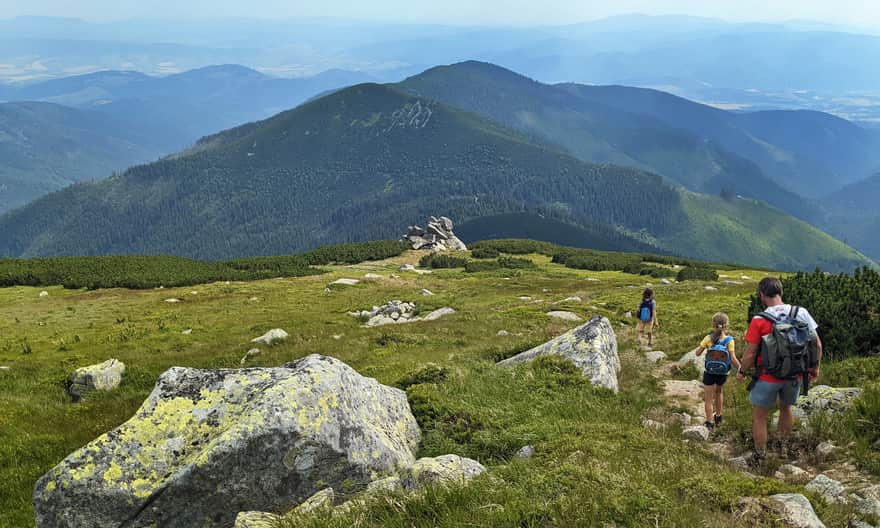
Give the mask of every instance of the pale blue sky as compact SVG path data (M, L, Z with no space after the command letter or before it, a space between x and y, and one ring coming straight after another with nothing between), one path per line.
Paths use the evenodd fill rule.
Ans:
M769 22L802 19L880 29L880 1L867 0L579 0L307 0L7 0L0 0L0 19L21 15L45 15L75 17L93 20L109 20L146 17L153 18L251 17L284 18L325 16L390 21L504 25L563 24L634 12L650 14L685 14L721 18L732 21L758 21Z

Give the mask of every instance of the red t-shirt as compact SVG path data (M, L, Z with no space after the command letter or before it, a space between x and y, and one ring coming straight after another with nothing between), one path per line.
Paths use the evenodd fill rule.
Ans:
M759 349L757 356L757 364L759 371L762 364L762 358L760 352L760 348L762 337L771 333L774 324L762 317L756 316L752 319L744 339L748 343L758 345ZM818 326L815 321L806 309L800 308L798 312L797 319L806 322L814 332ZM770 307L766 311L778 317L788 315L791 310L791 306L786 304ZM760 381L765 381L773 383L784 383L786 380L775 377L765 373L761 373L759 377Z

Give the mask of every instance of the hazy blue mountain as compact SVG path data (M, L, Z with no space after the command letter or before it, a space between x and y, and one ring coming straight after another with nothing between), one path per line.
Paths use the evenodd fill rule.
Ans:
M848 269L870 261L833 238L762 203L749 200L724 200L677 191L652 174L635 169L583 162L487 119L386 86L367 84L344 89L273 117L204 138L191 150L152 164L136 167L106 181L77 185L44 197L0 219L0 255L159 253L215 258L266 253L286 253L330 243L398 236L402 228L431 214L448 213L461 222L511 213L537 214L581 229L582 236L615 235L607 243L645 245L664 251L789 268L821 266L828 269ZM765 224L772 223L779 229L766 231Z
M821 203L829 210L828 218L829 231L838 237L861 249L864 253L875 259L880 260L880 194L880 172L866 179L849 185L824 198Z
M134 164L155 160L165 151L161 140L143 134L128 123L98 112L79 110L48 103L26 102L0 104L0 213L25 203L36 197L77 182L110 176L115 171L121 171Z

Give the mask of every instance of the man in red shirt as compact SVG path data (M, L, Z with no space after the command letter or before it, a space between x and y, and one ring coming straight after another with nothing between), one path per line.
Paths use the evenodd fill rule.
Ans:
M768 438L768 416L778 401L780 410L778 429L779 439L783 446L791 433L793 420L792 406L796 404L801 391L802 379L789 380L776 378L762 371L760 349L762 337L773 332L773 323L762 317L756 316L752 320L745 336L747 348L741 362L745 369L753 365L757 368L758 379L748 395L753 407L753 434L755 449L752 460L753 465L759 465L765 457ZM792 311L792 306L784 303L782 296L783 292L781 280L773 277L766 277L758 284L758 298L766 308L766 312L777 317L789 315ZM799 308L795 317L809 325L810 330L815 333L818 325L806 309ZM816 369L810 369L809 375L811 383L819 378L818 363ZM817 334L818 356L821 361L822 345ZM746 378L741 370L737 375L740 382Z

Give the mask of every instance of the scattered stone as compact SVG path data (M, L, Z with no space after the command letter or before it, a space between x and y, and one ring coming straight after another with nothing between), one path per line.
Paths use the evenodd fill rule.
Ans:
M739 286L743 285L743 283L738 281L727 280L722 283L729 286Z
M712 286L708 286L708 285L703 288L707 291L718 291L718 288Z
M427 289L422 289L419 293L423 296L434 296L435 294L429 290Z
M399 271L406 272L411 272L419 274L429 274L433 272L430 270L426 270L418 269L411 264L405 264L399 268Z
M642 426L648 429L661 430L666 430L666 424L661 423L654 420L648 419L644 419L642 422Z
M252 511L247 512L241 512L236 516L235 521L234 528L277 528L281 522L282 516L264 512Z
M181 334L185 335L189 335L192 334L193 330L193 329L189 328L191 329L186 329L181 332Z
M191 295L197 295L200 293L197 291L191 291L191 293L190 291Z
M46 291L42 291L39 293L39 297L42 298L44 298L49 296L49 293Z
M426 315L420 320L427 321L433 321L441 318L447 315L450 315L456 313L455 309L449 307L445 307L433 311Z
M693 417L689 414L682 412L677 413L673 413L672 416L674 420L675 420L683 426L688 426L692 423Z
M797 404L793 409L793 413L795 417L801 420L808 420L814 413L819 412L831 414L836 414L846 410L850 407L854 400L860 396L862 389L858 388L835 388L825 385L818 385L814 387L810 387L808 395L799 397Z
M531 361L542 356L555 355L572 362L593 385L603 386L617 393L618 387L617 374L620 370L617 339L610 321L606 318L597 316L587 323L565 333L555 339L502 361L497 364L503 366L511 366Z
M804 496L800 494L779 494L769 497L778 504L783 515L783 521L796 528L825 528L825 525L820 521L808 499Z
M379 280L385 278L381 275L380 275L372 273L368 273L363 276L367 280Z
M823 474L817 476L805 486L806 490L816 493L823 497L828 503L839 503L846 502L845 491L844 487L840 482L830 478Z
M661 284L668 285L672 284L672 283L669 279L663 278L660 280Z
M863 521L855 520L851 520L848 525L848 528L875 528L875 527Z
M695 442L704 442L708 440L710 432L704 425L688 426L682 432L682 439Z
M332 339L337 340L341 340L343 336L341 335L331 335Z
M667 355L661 351L653 351L645 354L645 359L652 363L657 363L667 359Z
M241 360L239 365L245 365L247 361L258 355L262 354L261 353L260 349L256 348L251 348L253 349L248 350Z
M532 297L528 296L521 296L517 298L522 301L531 301L532 299Z
M624 317L628 319L629 319L633 318L633 314L631 311L627 311L629 312L624 313Z
M741 276L741 280L751 280L749 276L743 275Z
M574 313L566 311L551 311L547 312L547 316L569 321L578 322L582 321L581 317Z
M855 508L861 515L873 517L880 519L880 485L874 485L849 496L850 501L854 504Z
M401 477L401 483L406 490L417 490L431 485L461 483L471 479L485 472L485 467L477 461L468 458L464 458L457 455L450 454L431 458L421 458L409 467L403 470Z
M500 330L497 332L497 336L502 337L504 337L509 336L509 332L505 330Z
M292 513L299 514L308 514L321 509L327 509L332 508L335 498L335 494L333 488L326 488L313 495L294 509Z
M288 333L282 329L278 328L269 331L263 335L259 337L252 339L251 342L256 343L261 343L267 345L272 345L275 341L283 340L289 337Z
M810 479L810 473L792 464L784 464L779 469L774 476L779 479L794 483L804 483Z
M519 449L515 456L516 458L523 459L529 459L535 454L535 450L534 446L530 445L526 445Z
M838 449L834 444L828 441L824 441L816 447L814 453L815 457L821 464L833 458L836 453Z
M402 484L400 478L396 476L390 476L388 477L371 482L367 487L365 493L369 495L391 493L398 491L402 488Z
M0 370L11 370L11 367L7 366L0 366Z
M696 356L696 351L699 349L694 349L681 357L678 362L681 365L693 364L697 369L701 376L705 371L705 356Z
M286 512L326 486L356 492L376 478L412 466L421 434L403 391L379 384L375 379L364 377L339 360L313 354L280 368L205 370L175 367L165 372L146 401L130 420L70 455L36 482L33 500L38 528L57 526L232 526L238 511Z
M600 279L589 277L584 280L591 282L600 282Z
M356 279L345 278L341 278L329 284L331 285L352 286L360 283L360 281Z
M249 297L249 302L254 302L258 301L258 297L251 297L250 299Z
M68 391L75 401L78 400L86 394L93 391L108 391L117 388L121 382L122 376L125 370L125 364L115 359L110 359L102 363L80 368L73 372L68 381Z
M570 303L581 303L582 301L581 297L575 296L571 296L557 302L557 304Z
M174 298L169 298L164 300L164 302L169 303L180 303L181 301L180 299Z
M750 468L749 464L750 454L744 455L728 459L728 462L735 468L742 470L747 470Z
M427 222L427 228L423 229L418 226L409 226L407 234L402 237L402 241L410 243L414 250L449 251L466 251L467 247L461 240L456 237L453 231L454 226L452 220L447 217L443 216L439 218L431 216Z

